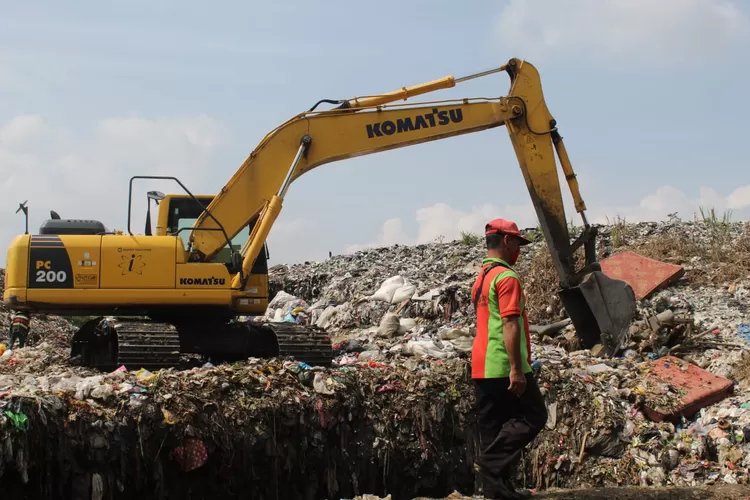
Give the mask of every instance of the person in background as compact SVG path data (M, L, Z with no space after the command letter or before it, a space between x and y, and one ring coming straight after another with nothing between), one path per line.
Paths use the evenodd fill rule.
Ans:
M16 311L12 317L10 325L10 330L9 349L12 350L16 339L19 341L19 348L24 347L27 336L30 329L30 322L31 318L30 314L24 312Z
M476 334L472 350L472 378L475 384L480 442L480 452L475 468L483 481L485 498L523 498L532 495L528 490L516 491L511 482L516 463L522 451L541 431L547 420L546 406L532 373L529 325L526 312L526 301L519 275L511 267L517 262L521 246L529 244L529 240L523 237L514 222L502 219L494 219L485 226L487 254L472 290L472 294L477 317Z

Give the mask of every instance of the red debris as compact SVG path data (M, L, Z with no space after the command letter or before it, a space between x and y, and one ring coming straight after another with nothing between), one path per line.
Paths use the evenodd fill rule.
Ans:
M185 473L196 469L204 465L207 459L207 452L205 446L201 440L194 438L186 438L184 446L176 448L174 451L174 457L180 467Z
M681 399L682 404L668 411L651 408L647 405L644 409L647 416L653 421L672 420L683 417L690 418L701 409L711 405L727 397L733 391L733 382L728 379L714 375L693 364L671 356L667 356L656 360L648 362L650 366L646 376L652 382L669 384L677 390L686 393Z
M378 387L377 392L382 393L388 391L397 390L401 385L401 384L397 382L395 383L388 383Z
M625 281L632 287L638 300L645 298L659 289L672 283L682 277L685 271L682 266L670 264L647 258L630 251L624 251L611 257L604 259L600 262L602 271L611 278Z

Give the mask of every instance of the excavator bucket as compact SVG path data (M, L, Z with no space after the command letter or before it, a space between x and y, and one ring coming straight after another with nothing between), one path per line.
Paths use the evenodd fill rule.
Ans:
M630 285L623 281L610 278L599 269L587 273L579 285L560 290L559 294L563 304L576 330L577 335L584 348L590 349L601 343L606 355L610 356L616 353L622 345L636 312L636 296Z

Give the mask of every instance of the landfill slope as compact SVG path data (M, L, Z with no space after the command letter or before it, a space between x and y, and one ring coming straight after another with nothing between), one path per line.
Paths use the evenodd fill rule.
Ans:
M534 499L545 500L731 500L744 499L750 497L750 486L744 485L719 485L711 487L689 488L627 487L615 488L597 488L585 490L565 490L535 494ZM467 497L457 492L441 500L472 500L472 497ZM365 495L354 500L384 500L373 495ZM434 500L423 497L414 500Z
M750 488L746 485L720 485L712 487L692 488L613 488L585 490L576 490L536 495L535 498L546 500L680 500L735 500L748 498L750 494Z
M337 357L332 368L312 368L293 360L254 360L214 367L208 359L194 369L151 372L128 366L107 374L69 365L64 341L71 327L67 321L51 318L51 330L41 331L30 345L0 359L0 481L3 491L31 498L64 497L118 498L155 497L353 498L364 494L409 498L475 493L472 464L477 452L473 388L467 372L475 319L468 293L485 251L482 242L467 238L462 241L373 249L314 263L274 267L269 271L274 296L265 317L245 320L314 323L333 332ZM556 278L545 244L537 234L517 266L527 290L531 322L539 326L558 323L556 328L533 329L534 370L551 414L546 427L521 459L517 483L538 489L649 486L691 487L748 483L750 424L749 357L750 319L746 306L750 292L750 247L744 225L673 221L667 223L617 224L601 228L600 258L628 249L685 267L684 278L642 301L625 349L614 359L597 358L596 353L581 349L556 296ZM653 422L645 415L645 407L676 408L681 392L654 380L649 364L668 355L736 381L733 394L685 420ZM675 321L652 332L645 325L657 314Z
M0 394L9 380L14 380L12 393L4 399L5 422L0 427L7 446L4 459L0 459L0 479L3 489L47 497L89 498L122 490L125 499L153 491L157 498L204 498L215 495L236 498L339 498L369 491L390 491L405 499L420 491L435 493L470 488L466 443L473 439L464 418L469 400L461 364L449 363L433 369L430 377L421 377L405 369L374 367L337 370L330 375L311 371L301 378L299 363L253 362L235 366L200 369L181 374L173 371L129 373L121 371L103 376L47 375L32 381L0 374ZM454 477L441 473L448 469L457 471ZM322 376L323 388L316 389Z
M364 300L377 292L384 280L397 276L405 278L414 289L418 300L413 300L400 315L438 321L445 318L447 309L453 319L472 315L470 304L470 290L486 251L481 238L407 246L400 245L368 249L348 255L337 255L324 261L272 266L269 271L271 295L282 291L307 301L316 322L326 309L337 312L319 323L332 330L377 325L389 306L386 302ZM705 221L675 221L664 223L649 222L629 225L622 223L599 227L598 258L603 259L627 249L634 250L643 255L683 266L687 274L685 283L718 287L747 278L750 271L750 234L743 223L722 224ZM545 240L537 230L524 231L534 242L524 248L516 266L523 279L528 296L528 307L531 323L559 320L564 313L557 295L557 279ZM576 255L581 262L582 251Z
M622 221L599 227L598 257L603 260L626 250L684 268L682 278L639 302L638 326L657 315L671 314L676 323L651 332L648 328L635 329L618 358L607 360L581 348L572 325L533 335L535 371L551 415L546 428L524 456L519 481L536 488L635 485L681 485L747 482L750 462L750 427L747 343L750 338L750 317L746 306L750 292L750 232L746 223L723 223L714 219L684 221L672 217L669 221L628 224ZM427 359L435 360L468 359L475 318L470 299L470 290L485 252L481 238L464 238L458 241L370 249L317 262L270 268L271 285L279 294L269 308L268 319L317 323L335 333L345 353L338 362L350 363L356 360ZM690 420L679 422L650 422L643 409L652 406L666 412L681 405L676 390L653 379L650 362L669 354L736 382L733 396L704 409ZM546 325L566 319L557 294L557 279L546 244L538 231L525 232L535 242L524 249L516 266L527 290L529 318L534 325Z

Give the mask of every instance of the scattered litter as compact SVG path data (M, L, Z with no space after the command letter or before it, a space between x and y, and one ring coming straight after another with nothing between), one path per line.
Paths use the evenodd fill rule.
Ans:
M657 421L668 419L677 421L683 417L690 418L701 409L722 400L730 394L733 388L733 382L723 377L716 376L694 365L672 356L668 356L646 364L646 371L643 375L646 388L641 390L646 394L646 414L652 419ZM668 394L677 396L678 400L676 405L673 400L665 406L663 398Z
M685 274L685 269L681 266L670 264L647 258L630 251L623 251L611 257L601 260L600 264L603 272L611 278L625 281L633 288L636 298L640 300L649 296L655 291L680 279Z
M371 249L318 262L272 267L269 275L272 299L264 316L241 321L276 321L318 325L332 332L336 357L331 368L312 367L297 360L250 360L216 366L202 359L189 369L152 371L129 365L105 374L69 364L69 338L75 327L57 317L34 317L28 345L11 350L0 348L0 481L20 481L41 491L56 483L75 482L60 471L80 469L88 498L106 497L116 488L129 488L131 473L143 491L156 491L164 478L181 477L170 496L202 496L199 479L221 485L222 493L269 498L350 498L392 485L388 493L404 499L427 489L470 492L475 481L469 457L477 451L473 393L468 367L476 326L470 291L485 250L481 244L455 242ZM714 233L706 224L673 222L636 224L616 238L612 227L600 227L602 259L629 247L685 270L680 280L655 275L643 288L637 316L622 350L613 357L601 357L601 346L581 350L575 331L555 295L557 279L540 236L525 249L516 267L524 280L532 329L532 365L548 407L547 425L523 456L516 481L531 488L644 485L687 486L716 483L745 484L750 480L750 322L750 279L695 253L682 259L667 247L650 246L651 239L689 235L699 248ZM0 308L0 342L6 339L8 311ZM46 441L62 449L59 459L44 453ZM741 243L744 233L734 225L728 234Z

